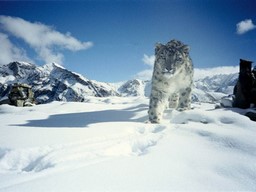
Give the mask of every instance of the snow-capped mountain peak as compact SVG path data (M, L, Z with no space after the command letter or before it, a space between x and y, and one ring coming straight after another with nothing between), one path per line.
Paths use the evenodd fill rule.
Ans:
M35 65L23 62L13 62L7 65L0 66L0 87L0 98L6 97L10 89L11 84L19 82L20 83L26 83L32 86L35 94L36 99L38 103L45 103L50 102L55 100L62 101L84 101L87 96L94 96L98 97L109 96L115 96L119 95L114 89L107 84L99 83L95 81L91 81L87 79L76 73L74 73L55 63L46 64L46 65L39 67Z
M55 100L62 101L77 101L82 102L89 96L103 97L110 96L144 96L149 97L151 88L151 81L145 81L138 79L129 80L125 82L114 84L99 82L94 80L90 80L80 74L71 71L56 63L51 63L41 66L37 66L33 64L22 62L18 62L16 61L0 67L0 99L6 97L7 97L9 91L12 84L17 82L22 83L26 83L32 86L38 103L47 103ZM238 73L232 73L228 74L213 74L194 81L194 88L192 97L193 101L212 102L216 102L222 97L226 95L232 94L234 86L238 77Z

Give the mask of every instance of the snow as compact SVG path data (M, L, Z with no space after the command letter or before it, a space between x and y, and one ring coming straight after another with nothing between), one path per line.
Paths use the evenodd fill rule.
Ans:
M55 68L66 69L64 67L56 63L48 63L46 64L41 67L38 68L44 71L46 70L50 72L54 70Z
M221 66L209 68L195 68L194 73L194 79L195 81L209 77L216 76L228 75L238 73L239 71L239 67L238 65L236 66Z
M193 109L185 112L166 110L162 124L147 124L148 99L144 97L112 97L104 98L88 97L85 103L71 102L57 102L25 108L19 108L7 105L0 105L0 191L8 192L53 191L69 192L90 191L221 191L256 191L256 123L243 115L247 110L232 108L215 108L215 104L193 103Z
M6 82L11 82L15 81L15 77L12 75L10 75L6 77L2 77L1 75L0 80L1 85L2 84Z

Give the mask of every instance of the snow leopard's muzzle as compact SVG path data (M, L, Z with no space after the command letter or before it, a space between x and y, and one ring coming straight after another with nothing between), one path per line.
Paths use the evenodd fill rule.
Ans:
M167 75L174 75L174 74L176 70L175 69L175 65L174 67L175 60L173 58L169 57L170 58L167 58L165 62L163 67L162 68L162 74Z

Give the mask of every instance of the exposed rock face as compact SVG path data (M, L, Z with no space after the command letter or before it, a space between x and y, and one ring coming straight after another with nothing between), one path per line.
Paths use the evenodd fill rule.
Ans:
M234 107L245 108L249 108L251 104L252 104L256 105L256 79L252 70L252 62L241 59L240 60L240 68L239 77L236 85L234 89L234 93L235 97L233 105Z

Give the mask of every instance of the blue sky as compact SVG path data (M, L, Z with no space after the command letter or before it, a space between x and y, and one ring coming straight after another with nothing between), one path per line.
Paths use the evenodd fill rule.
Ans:
M190 55L196 68L208 68L222 66L238 66L240 58L256 61L256 0L234 0L151 0L122 0L86 0L84 1L0 1L0 35L2 56L0 54L0 64L8 63L11 59L29 61L39 65L49 62L58 62L68 69L79 73L90 79L108 82L114 82L126 80L142 76L143 72L152 70L152 62L146 62L154 53L154 46L156 42L166 43L172 39L178 39L191 47ZM237 31L238 23L241 31Z

